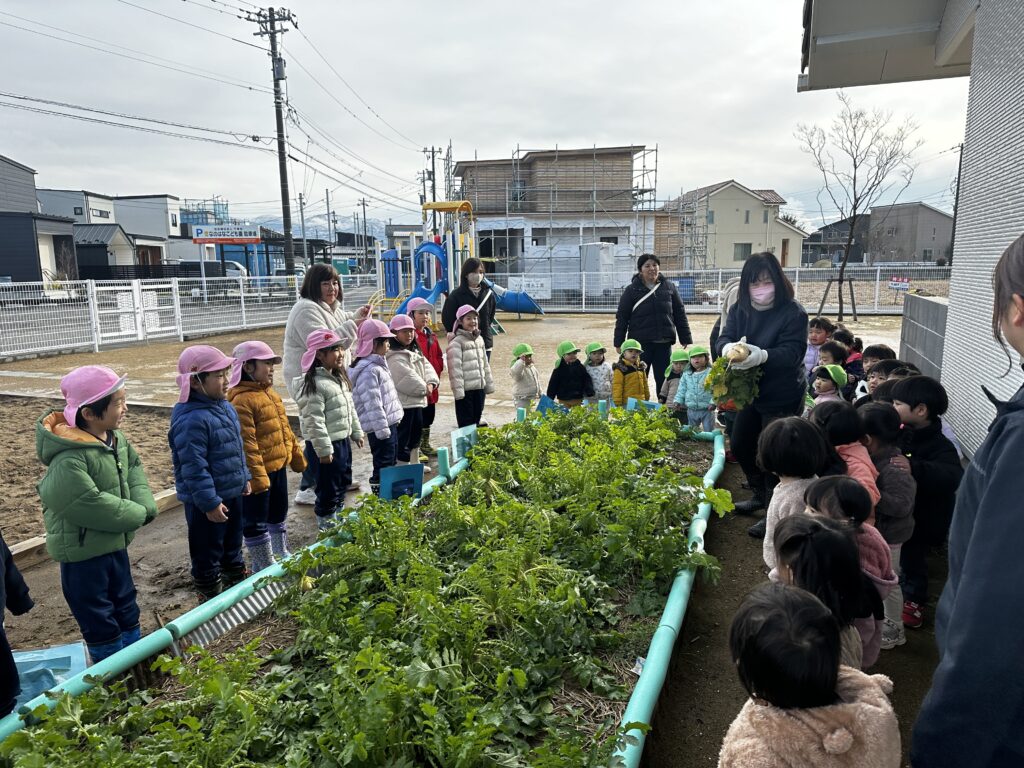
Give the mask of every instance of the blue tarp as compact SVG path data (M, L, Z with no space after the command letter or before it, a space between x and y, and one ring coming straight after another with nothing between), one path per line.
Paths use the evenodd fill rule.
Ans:
M19 707L62 682L85 670L87 665L86 649L84 643L80 641L70 644L29 651L15 651L13 655L17 669L22 690L16 702Z

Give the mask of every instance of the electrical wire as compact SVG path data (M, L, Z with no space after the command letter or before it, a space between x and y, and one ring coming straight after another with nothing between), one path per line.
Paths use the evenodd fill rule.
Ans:
M386 197L390 197L400 202L408 204L410 201L407 200L370 185L333 167L319 158L301 150L289 141L288 145L291 149L335 172L350 181L359 183L366 188ZM350 187L358 191L363 192L355 187ZM338 181L338 179L333 180Z
M245 20L245 17L241 15L249 12L240 7L230 5L226 3L222 3L217 0L210 0L218 5L222 5L228 8L232 8L235 12L228 11L207 5L196 0L181 0L185 2L192 4L209 11L239 19Z
M392 202L364 192L357 187L355 187L320 169L319 174L336 182L340 185L359 193L366 197L385 204L389 209L406 211L419 214L420 211L409 207L398 205ZM288 157L293 161L303 165L309 165L304 160L289 153ZM323 162L313 158L314 162Z
M267 53L267 49L261 46L194 23L155 10L126 0L117 0L115 1L161 17L165 18L190 27L208 32L215 35Z
M230 80L210 74L202 74L209 70L191 71L179 67L200 70L191 65L156 56L140 51L45 24L0 11L0 14L24 20L42 27L53 29L112 47L130 51L162 61L172 62L179 66L170 66L105 48L101 48L14 24L0 20L0 25L13 28L50 39L56 40L88 49L196 77L221 83L246 90L272 94L273 89L239 80Z
M411 144L416 145L417 143L401 132L381 116L348 82L334 67L326 57L301 29L297 29L300 35L327 66L331 71L366 108L372 114L397 135Z

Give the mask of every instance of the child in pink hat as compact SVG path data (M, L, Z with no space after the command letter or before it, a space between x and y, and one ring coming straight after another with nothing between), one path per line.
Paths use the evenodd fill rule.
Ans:
M206 344L187 347L179 356L177 381L179 388L178 404L172 410L169 435L177 496L185 508L193 583L201 600L209 599L248 576L242 552L243 497L251 492L251 474L247 465L238 415L226 399L227 381L235 359Z
M423 427L423 416L429 397L437 388L439 381L437 374L418 346L414 321L408 314L398 314L390 321L389 328L395 335L386 358L404 413L397 432L397 462L418 464ZM430 468L424 464L424 472L431 472Z
M397 428L405 414L385 357L395 336L383 322L373 319L368 319L358 328L356 353L350 372L355 406L363 431L367 434L373 461L373 470L370 480L371 492L380 494L380 470L397 464Z
M249 554L251 570L256 573L270 566L274 561L288 556L286 520L289 503L287 472L289 465L293 471L302 472L306 466L301 444L291 429L282 399L274 388L274 368L282 359L263 341L245 341L234 348L227 398L239 416L247 463L251 475L252 494L243 497L243 542Z
M103 366L86 366L73 370L60 381L66 404L64 409L47 411L36 424L37 456L49 469L37 488L43 505L47 551L60 565L62 590L95 663L140 639L139 610L126 547L138 529L156 517L157 511L139 456L118 428L127 410L124 386L126 378Z
M431 327L433 305L425 299L415 298L410 301L406 308L407 313L412 318L416 332L417 345L439 378L444 369L444 354L437 336ZM437 451L430 445L430 432L435 419L436 407L439 397L439 391L437 387L427 395L427 404L423 412L423 429L419 449L424 456L435 456Z
M302 432L305 438L305 454L316 484L314 509L319 530L328 530L336 523L338 510L343 506L345 494L352 482L352 441L361 448L363 444L363 435L352 398L350 384L344 368L344 339L336 332L323 327L309 332L301 362L304 373L292 380L289 389L294 392L299 409Z
M471 305L464 305L457 310L455 322L446 352L446 357L449 379L455 400L456 415L458 426L463 427L471 424L480 425L485 403L486 394L493 393L494 386L485 344L479 328L479 314Z

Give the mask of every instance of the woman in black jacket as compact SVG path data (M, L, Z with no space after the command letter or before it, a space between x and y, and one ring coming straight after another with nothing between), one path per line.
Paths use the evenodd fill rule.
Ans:
M652 254L644 254L639 257L637 264L638 271L624 291L618 305L614 335L614 345L618 353L626 338L637 340L642 345L643 351L641 358L655 374L655 392L660 392L665 375L665 369L669 367L672 347L678 337L679 343L685 346L693 342L684 307L675 284L660 274L660 260Z
M446 330L450 333L454 332L457 310L464 305L471 305L478 314L480 332L486 347L488 358L493 344L491 325L496 309L496 298L492 290L483 284L485 272L483 264L478 258L467 258L462 266L459 287L450 292L444 303L442 310L442 322Z
M729 311L715 346L717 355L726 355L733 345L745 337L751 353L746 360L732 364L735 369L762 368L758 395L753 402L737 414L731 436L731 450L743 469L753 493L752 499L736 504L736 511L748 514L766 506L776 480L757 467L757 443L763 428L774 419L800 414L804 403L806 383L803 362L807 344L808 322L806 311L794 298L794 290L774 255L765 251L751 256L743 266L736 303Z

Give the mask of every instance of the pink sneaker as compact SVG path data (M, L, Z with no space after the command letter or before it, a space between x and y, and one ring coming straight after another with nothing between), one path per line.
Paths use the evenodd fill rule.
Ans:
M913 601L904 601L902 616L903 623L905 627L914 629L922 627L923 622L923 606Z

